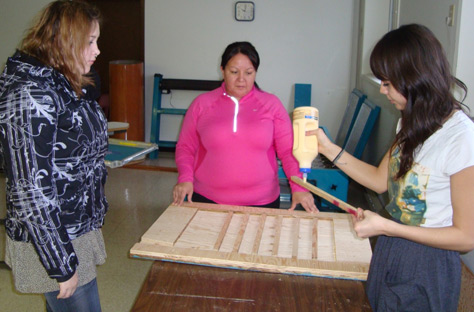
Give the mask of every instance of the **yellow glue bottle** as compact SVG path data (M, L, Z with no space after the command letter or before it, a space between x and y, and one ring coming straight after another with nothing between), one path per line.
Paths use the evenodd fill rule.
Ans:
M302 106L297 108L293 112L293 129L294 135L293 154L299 163L300 170L303 174L303 179L306 183L307 175L311 170L311 166L312 162L318 154L318 147L316 135L307 136L305 131L316 130L319 126L319 111L315 107L307 106Z

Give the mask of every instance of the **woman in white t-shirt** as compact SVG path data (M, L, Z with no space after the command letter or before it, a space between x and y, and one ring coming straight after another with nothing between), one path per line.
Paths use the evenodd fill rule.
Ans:
M356 159L329 140L320 129L316 131L320 151L353 179L364 186L379 193L388 191L390 200L386 208L392 219L384 218L371 211L359 209L359 218L353 217L355 231L360 238L378 236L371 263L367 284L367 295L374 311L456 311L460 290L461 267L459 253L474 250L474 155L474 124L463 111L463 105L453 97L452 88L457 86L467 93L467 86L450 74L449 65L442 47L431 31L424 26L412 24L403 26L386 34L376 45L371 55L370 64L374 75L382 81L380 90L401 113L394 142L378 167L373 166Z

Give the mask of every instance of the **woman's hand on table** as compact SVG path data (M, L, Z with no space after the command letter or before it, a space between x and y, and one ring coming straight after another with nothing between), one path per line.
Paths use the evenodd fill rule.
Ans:
M297 204L301 204L306 211L312 213L319 212L319 211L314 202L314 198L310 192L293 192L292 195L292 202L291 206L288 210L292 211L295 209Z
M183 203L186 196L189 202L192 202L193 187L193 183L191 182L183 182L175 185L173 189L173 205L180 205Z

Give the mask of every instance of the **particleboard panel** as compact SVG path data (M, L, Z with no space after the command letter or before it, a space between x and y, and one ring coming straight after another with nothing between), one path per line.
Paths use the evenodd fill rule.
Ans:
M135 257L156 259L251 270L364 280L366 279L372 253L369 240L357 238L352 229L351 215L344 213L324 213L312 214L301 211L234 206L194 203L186 203L182 206L169 206L165 211L142 237L141 241L133 246L130 252Z

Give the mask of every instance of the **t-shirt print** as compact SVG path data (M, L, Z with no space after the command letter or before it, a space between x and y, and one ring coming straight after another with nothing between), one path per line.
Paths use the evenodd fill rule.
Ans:
M430 175L430 169L422 166L415 162L412 168L403 178L396 180L392 178L399 172L400 165L399 150L397 149L391 158L389 166L390 175L391 177L388 182L388 189L390 201L385 208L392 217L399 220L404 224L418 226L425 223L424 215L427 209L426 200L426 192Z

